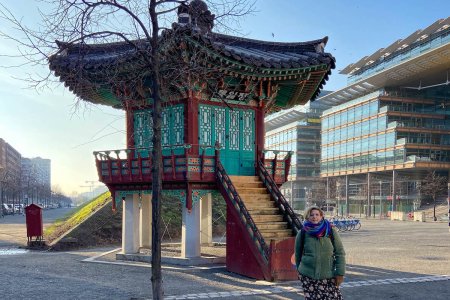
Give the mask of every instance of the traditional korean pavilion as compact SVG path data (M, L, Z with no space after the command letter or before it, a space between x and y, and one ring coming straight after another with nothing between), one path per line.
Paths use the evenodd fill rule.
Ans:
M160 50L164 92L162 99L163 193L175 196L183 203L182 256L188 258L200 257L200 244L211 243L211 234L204 235L200 232L211 232L211 193L220 192L227 204L227 237L226 264L228 270L254 278L270 280L295 279L297 274L290 264L296 232L301 228L301 223L277 187L287 180L291 155L277 149L264 149L264 116L269 113L315 100L335 65L333 56L323 51L328 37L309 42L287 43L267 42L220 34L211 31L214 18L203 1L195 0L188 5L181 6L178 11L178 22L161 35ZM100 181L107 185L113 196L113 203L123 200L123 227L122 254L132 254L151 246L152 129L152 107L151 78L146 57L150 46L146 39L129 43L123 42L104 44L73 44L58 42L59 51L49 59L50 68L71 91L84 101L111 106L124 111L126 118L127 144L125 149L94 152ZM266 155L270 150L272 154L270 160Z

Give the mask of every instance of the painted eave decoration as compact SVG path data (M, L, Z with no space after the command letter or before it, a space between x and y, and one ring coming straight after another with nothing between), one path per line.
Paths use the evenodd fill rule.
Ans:
M209 58L202 63L208 68L224 77L240 81L251 82L255 90L251 95L254 99L266 101L267 112L271 112L305 103L317 97L335 66L335 58L324 50L328 37L313 41L294 43L282 43L261 41L208 32L201 32L190 27L173 26L175 28L165 31L161 36L161 51L173 52L200 50ZM150 97L145 91L145 87L150 81L149 62L147 58L151 46L144 39L130 43L122 42L102 44L73 44L58 42L59 51L49 58L50 69L74 94L85 101L122 108L123 99L118 92L122 86L138 91L135 95ZM267 87L258 91L257 86Z

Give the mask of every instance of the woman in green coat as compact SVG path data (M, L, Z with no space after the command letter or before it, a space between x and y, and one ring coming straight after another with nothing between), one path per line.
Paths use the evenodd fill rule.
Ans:
M324 213L319 207L313 206L306 210L304 226L302 230L297 234L295 244L295 260L296 266L303 288L305 300L320 299L339 300L343 299L339 286L344 281L345 267L345 252L337 230L333 227L328 220L324 219Z

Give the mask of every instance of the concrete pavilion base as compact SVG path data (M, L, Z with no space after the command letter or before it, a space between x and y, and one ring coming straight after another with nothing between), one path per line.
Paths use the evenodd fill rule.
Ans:
M211 265L222 265L226 263L225 250L225 244L215 244L206 246L202 245L201 250L201 257L187 258L181 257L181 244L162 244L161 263L166 264L188 266ZM120 252L116 254L116 260L127 261L134 261L138 262L151 263L151 249L141 248L139 253L131 254L124 254Z

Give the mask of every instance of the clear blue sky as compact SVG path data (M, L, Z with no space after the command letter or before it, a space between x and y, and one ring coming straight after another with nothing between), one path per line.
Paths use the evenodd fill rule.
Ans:
M34 89L28 89L26 82L14 78L25 78L27 72L41 72L38 68L23 67L14 69L8 68L0 68L0 136L26 157L34 157L38 156L52 160L52 184L60 186L64 192L70 194L74 191L88 191L85 181L98 180L92 152L96 150L121 149L125 148L124 117L123 112L102 106L91 106L87 109L81 108L74 112L74 96L62 87L37 93ZM285 42L307 41L329 36L329 42L325 49L336 57L337 65L325 89L333 91L346 85L346 77L338 74L339 70L367 55L389 45L400 38L404 38L415 31L426 27L441 18L450 16L450 1L432 0L425 1L411 0L380 0L376 1L350 0L332 0L312 1L290 0L260 0L256 2L257 12L241 21L241 31L247 38ZM30 24L37 22L35 7L30 0L2 0L2 2ZM0 40L0 54L15 52L16 46L8 41ZM5 23L0 20L0 30L9 31Z

